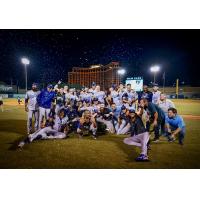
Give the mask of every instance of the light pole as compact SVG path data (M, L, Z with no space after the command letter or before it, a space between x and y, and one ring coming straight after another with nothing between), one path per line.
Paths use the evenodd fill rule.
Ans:
M117 72L120 78L120 82L121 82L121 78L126 72L126 70L124 69L119 69Z
M160 69L160 67L158 66L152 66L150 69L151 73L152 72L154 76L154 83L155 85L156 78L156 74Z
M22 64L24 64L25 70L25 78L26 90L27 92L27 65L31 64L30 63L29 59L24 57L21 59Z

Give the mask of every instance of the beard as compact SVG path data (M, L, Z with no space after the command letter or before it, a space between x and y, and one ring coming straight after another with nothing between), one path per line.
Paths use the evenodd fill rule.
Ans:
M32 88L32 89L34 92L37 91L37 88Z

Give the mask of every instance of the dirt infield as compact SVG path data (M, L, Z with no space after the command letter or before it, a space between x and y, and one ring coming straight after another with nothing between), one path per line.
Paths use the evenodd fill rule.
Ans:
M200 120L200 116L198 115L181 115L183 118L187 119L196 120Z

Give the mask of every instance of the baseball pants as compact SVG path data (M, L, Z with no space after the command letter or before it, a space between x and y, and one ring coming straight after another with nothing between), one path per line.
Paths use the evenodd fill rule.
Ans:
M128 123L124 120L122 120L122 122L119 127L117 131L117 134L123 134L127 133L130 129L130 124Z
M66 134L62 132L58 132L58 131L53 129L50 127L46 127L44 128L39 130L28 136L29 137L29 141L32 142L33 140L40 139L62 139L66 137Z
M147 144L149 140L149 133L147 132L146 132L136 135L133 136L128 138L125 138L124 141L125 144L137 146L141 148L141 154L147 155Z
M45 119L47 119L50 112L50 108L48 109L40 107L39 108L39 129L41 126L42 121L43 123L43 119L47 120Z
M38 130L38 124L39 118L39 114L38 110L29 110L28 112L27 127L27 132L30 133L32 132L32 121L34 115L34 125L35 131Z

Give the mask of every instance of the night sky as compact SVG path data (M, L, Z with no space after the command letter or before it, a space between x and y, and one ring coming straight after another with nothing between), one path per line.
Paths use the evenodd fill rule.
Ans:
M150 72L149 67L157 63L162 68L157 77L157 82L162 86L162 77L164 70L166 75L166 85L172 86L176 78L179 78L181 83L193 86L200 86L200 80L198 72L200 65L200 56L198 51L200 46L200 30L0 30L0 80L10 84L11 78L14 85L18 80L19 86L24 87L25 83L24 78L24 68L19 59L24 56L29 58L31 63L28 70L28 81L30 86L32 82L44 83L51 82L56 82L60 79L66 82L67 72L71 70L73 66L87 67L93 64L107 64L112 61L119 61L122 67L126 69L128 77L137 76L143 76L145 83L149 84L153 80L153 76Z

